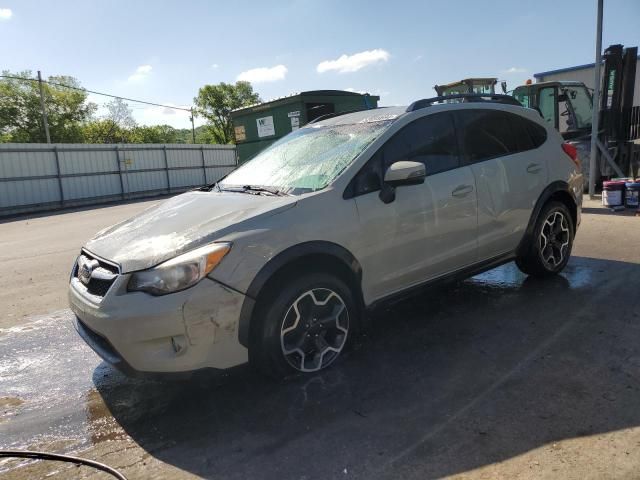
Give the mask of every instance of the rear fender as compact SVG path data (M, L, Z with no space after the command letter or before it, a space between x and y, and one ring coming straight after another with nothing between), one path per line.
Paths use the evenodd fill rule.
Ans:
M574 232L577 227L578 220L577 217L577 205L578 203L572 190L569 186L567 182L561 181L555 181L546 187L539 197L533 210L524 235L515 251L518 256L523 255L533 239L534 230L541 212L545 204L561 193L561 197L567 198L571 199L572 205L568 205L572 215L574 224Z

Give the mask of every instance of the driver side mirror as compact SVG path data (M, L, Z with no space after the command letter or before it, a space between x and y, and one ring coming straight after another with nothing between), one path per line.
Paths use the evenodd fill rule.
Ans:
M423 163L410 161L397 161L390 165L385 173L382 188L379 196L382 201L387 204L395 200L395 188L401 186L423 184L426 176L426 170Z

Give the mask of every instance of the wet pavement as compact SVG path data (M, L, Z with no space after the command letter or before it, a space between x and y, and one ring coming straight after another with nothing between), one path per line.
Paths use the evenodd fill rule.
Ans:
M122 469L129 478L272 478L276 479L375 478L639 478L640 463L640 252L628 242L636 237L614 230L596 215L587 215L573 258L562 276L542 281L526 277L511 263L463 282L433 290L378 312L369 329L330 370L314 376L275 384L244 366L225 372L202 373L184 381L130 380L104 363L76 336L68 309L30 319L17 326L0 329L0 449L25 448L77 453ZM0 460L0 478L96 478L89 471L63 465Z
M542 282L523 276L512 264L395 305L375 317L372 328L333 369L309 379L294 379L280 385L264 379L243 366L224 373L202 374L188 380L169 382L127 379L104 363L76 337L68 310L0 333L0 384L4 403L0 429L0 447L79 451L106 442L129 439L153 457L187 472L210 478L372 478L433 478L468 471L558 440L638 426L640 421L638 380L640 376L640 312L636 287L629 279L640 279L640 265L574 257L563 276ZM614 294L626 296L625 306L616 311L607 304Z

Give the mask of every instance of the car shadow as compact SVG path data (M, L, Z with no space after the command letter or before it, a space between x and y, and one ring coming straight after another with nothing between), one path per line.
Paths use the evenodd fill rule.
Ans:
M640 282L640 264L574 257L562 275L544 281L523 276L512 263L457 284L432 290L376 313L370 328L332 368L318 375L279 383L263 378L246 365L226 372L203 373L183 382L131 381L120 376L114 383L101 380L104 365L95 370L94 383L112 415L134 441L157 459L205 478L343 478L345 473L354 478L438 478L494 464L556 441L640 426L640 327L640 305L637 293ZM616 309L606 303L612 298L625 299L625 308Z
M582 207L582 213L585 214L612 215L610 216L635 216L636 212L636 209L628 208L618 211L613 211L609 208L605 207L600 208L586 207Z

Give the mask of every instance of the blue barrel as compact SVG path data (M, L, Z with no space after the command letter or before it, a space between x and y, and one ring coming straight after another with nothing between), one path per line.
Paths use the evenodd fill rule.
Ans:
M640 202L640 181L636 181L632 182L625 182L625 206L628 208L638 209Z

